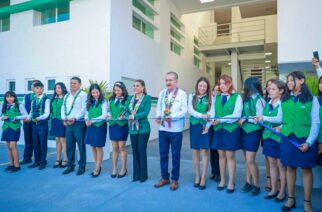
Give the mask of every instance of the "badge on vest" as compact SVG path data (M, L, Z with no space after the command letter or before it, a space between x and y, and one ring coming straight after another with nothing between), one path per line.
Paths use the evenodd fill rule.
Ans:
M302 105L301 108L305 109L307 107L304 105Z

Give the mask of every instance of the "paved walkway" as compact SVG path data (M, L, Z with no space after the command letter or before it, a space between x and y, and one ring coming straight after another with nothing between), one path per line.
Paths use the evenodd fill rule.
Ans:
M238 191L244 183L244 161L240 151L237 156L236 191L232 194L228 194L224 191L216 191L217 184L211 180L207 180L207 188L203 191L198 190L192 186L194 181L194 172L191 154L188 139L188 133L185 133L184 143L182 153L180 186L177 191L170 191L168 186L158 189L153 188L154 183L160 178L160 173L157 141L150 141L148 148L149 179L144 183L132 182L132 155L129 147L128 166L128 174L125 178L119 179L113 179L109 176L111 173L111 161L107 160L103 164L102 175L95 179L92 179L89 174L93 168L94 163L88 163L86 174L77 177L75 172L66 176L61 175L63 169L55 169L51 167L55 160L55 149L49 149L48 154L48 167L43 171L29 169L24 165L21 171L16 173L9 173L1 171L5 168L4 162L7 162L6 145L0 144L0 191L0 211L64 211L151 211L155 212L160 211L237 211L279 211L282 205L269 200L264 200L265 172L264 161L261 153L258 158L261 175L261 182L262 192L259 196L251 197ZM312 202L316 212L322 205L322 189L314 189ZM298 202L296 211L303 211L303 189L297 186L297 200ZM22 152L23 147L20 146L18 151Z

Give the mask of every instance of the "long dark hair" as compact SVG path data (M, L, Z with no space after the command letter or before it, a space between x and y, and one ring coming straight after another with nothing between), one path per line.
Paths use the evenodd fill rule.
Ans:
M56 87L59 86L61 87L62 93L63 98L67 93L67 89L64 83L60 82L57 82L54 87L54 91L51 101L52 103L53 101L57 96L58 98L58 94L56 92Z
M110 98L109 97L109 101L111 101L115 100L116 96L115 91L115 87L117 87L121 89L122 91L122 93L123 99L121 103L124 105L126 103L128 96L128 92L126 87L124 83L120 81L116 81L118 82L115 82L113 88L113 92Z
M271 83L275 80L273 79L269 79L266 83L265 88L265 92L263 98L264 96L265 101L267 101L267 103L270 98L269 97L269 93L267 92L267 88L270 82Z
M318 86L318 97L321 98L322 96L322 90L321 92ZM322 82L321 83L322 79L322 75L319 79L319 84L321 84Z
M97 83L93 83L95 84L91 84L91 86L90 86L87 98L87 102L86 106L87 110L92 106L95 100L94 99L91 93L92 91L92 90L96 89L98 90L100 94L98 99L98 103L102 103L104 100L104 95L101 89Z
M8 103L6 99L8 97L14 97L15 108L18 109L19 109L19 104L17 96L15 92L11 91L7 91L4 96L4 99L2 107L2 113L5 113L7 110Z
M140 85L144 87L143 92L144 95L147 95L147 90L145 84L145 82L143 80L139 79L138 79L133 82L136 83L134 82L140 83Z
M207 89L205 94L206 94L208 100L207 111L211 108L211 96L212 98L211 91L211 87L209 81L206 77L200 77L197 81L195 87L195 94L192 100L192 104L194 109L196 109L195 106L196 108L197 95L199 95L198 86L200 82L205 82L207 85Z
M263 96L263 92L260 80L256 77L249 77L249 78L245 80L244 85L244 96L245 94L244 100L245 104L247 104L249 105L249 109L252 110L252 107L250 107L250 104L252 100L252 95L257 94L259 94L262 98ZM260 97L259 102L260 100L262 104L264 107L264 103ZM256 111L251 111L251 113L255 112Z
M258 93L259 95L263 97L263 92L260 80L256 77L251 77L247 79L246 79L244 83L244 92L245 98L246 100L250 98L251 98L251 96Z
M313 96L311 92L305 82L306 78L304 74L302 72L298 71L294 71L294 72L289 73L287 77L287 81L288 80L290 76L293 80L294 82L294 86L293 90L296 86L296 82L295 79L302 80L303 78L304 82L301 87L300 93L298 96L298 98L301 103L305 103L313 100ZM291 94L291 89L290 91L288 87L286 95L283 97L283 101L285 101L289 98Z

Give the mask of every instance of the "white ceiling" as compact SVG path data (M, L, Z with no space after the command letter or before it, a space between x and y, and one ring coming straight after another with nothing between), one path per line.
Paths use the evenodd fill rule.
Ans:
M271 1L277 1L275 0L215 0L214 2L204 3L200 3L200 0L172 0L173 2L179 10L183 13L190 13L202 11L209 10L217 8L222 8L236 6L241 5L254 4L266 2Z

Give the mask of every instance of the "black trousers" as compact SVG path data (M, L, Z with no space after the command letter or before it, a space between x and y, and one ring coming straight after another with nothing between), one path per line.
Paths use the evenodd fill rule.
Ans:
M150 133L146 133L142 134L131 134L130 137L133 154L133 180L137 180L144 181L148 178L147 159L147 155L146 151Z
M216 149L210 149L210 156L211 171L212 175L220 176L219 159L219 155L217 150ZM210 148L212 147L212 145L214 138L214 130L212 125L209 129L209 134Z
M32 123L23 123L24 137L25 144L24 151L23 160L27 160L25 161L31 160L33 153L33 148L32 131Z
M66 164L70 167L75 167L75 157L76 143L77 143L79 154L79 160L78 162L79 168L85 168L86 164L86 150L85 143L84 139L86 130L86 126L84 122L76 122L72 125L68 126L66 126L66 136L67 148L68 164Z

